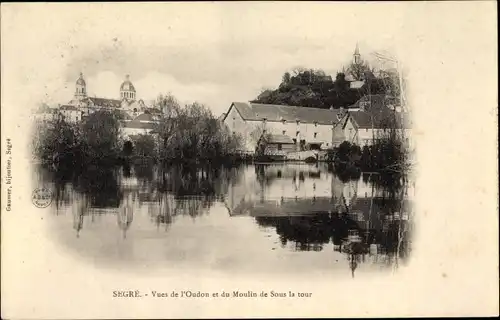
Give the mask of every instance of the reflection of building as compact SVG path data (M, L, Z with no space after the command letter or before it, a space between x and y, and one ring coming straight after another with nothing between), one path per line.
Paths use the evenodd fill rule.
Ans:
M134 212L134 208L131 194L130 194L126 196L123 206L118 210L117 215L117 222L120 229L122 230L124 239L126 237L126 233L127 231L130 227L133 221Z
M230 185L226 202L231 215L269 216L313 214L315 212L345 212L353 193L347 184L342 183L337 177L323 169L312 165L296 164L285 165L263 165L255 167L255 171L247 169L241 173L242 177L239 183Z
M238 183L230 185L226 199L226 205L231 216L237 217L252 216L260 226L273 229L278 235L283 246L292 245L291 250L322 250L327 244L331 244L334 250L347 254L352 274L367 255L376 261L377 257L403 255L408 249L408 233L411 216L411 201L401 198L405 193L389 193L362 179L344 182L323 167L311 165L288 165L268 165L256 166L255 170L243 170Z

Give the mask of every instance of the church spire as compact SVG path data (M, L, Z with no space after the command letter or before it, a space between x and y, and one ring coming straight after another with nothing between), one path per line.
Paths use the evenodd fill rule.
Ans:
M361 56L359 51L359 47L358 43L356 43L355 52L354 50L353 58L354 64L359 64L361 61Z

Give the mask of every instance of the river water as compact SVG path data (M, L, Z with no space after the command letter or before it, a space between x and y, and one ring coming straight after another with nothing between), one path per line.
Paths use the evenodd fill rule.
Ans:
M164 168L154 165L136 165L116 167L90 167L78 172L70 168L57 170L37 166L34 171L34 184L53 190L53 200L47 213L49 235L65 249L91 264L123 270L142 268L149 270L159 268L206 269L235 273L334 273L351 277L357 272L379 272L390 270L406 262L411 251L413 185L401 178L388 179L377 174L363 173L349 177L339 176L327 164L315 164L267 164L226 167L182 168L177 166Z

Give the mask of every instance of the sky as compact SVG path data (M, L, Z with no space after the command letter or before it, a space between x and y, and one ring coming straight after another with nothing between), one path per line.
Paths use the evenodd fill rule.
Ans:
M14 106L23 105L23 110L44 102L50 105L64 104L71 100L79 73L83 72L90 96L119 98L119 87L128 73L137 91L137 98L150 102L160 94L171 93L183 103L195 101L206 104L216 116L226 112L232 101L246 101L256 98L263 88L277 88L283 73L297 66L322 69L333 76L351 61L354 48L358 42L362 56L376 66L370 53L384 51L398 57L404 67L410 66L409 75L413 72L427 83L422 66L440 64L440 57L457 46L464 55L482 48L467 46L458 35L456 25L448 22L455 17L441 8L441 3L405 4L394 2L371 3L331 2L225 2L221 3L199 2L173 2L169 3L120 3L2 4L2 62L2 78L10 80L2 82L2 101ZM469 7L470 15L457 21L465 32L478 23L473 7ZM422 16L426 16L426 23L422 23Z
M263 88L276 88L279 84L283 73L296 67L319 68L333 75L350 61L357 42L366 59L373 50L390 50L395 41L393 34L376 30L377 26L366 27L366 19L373 16L369 6L358 6L359 10L352 10L353 6L340 3L234 3L182 3L140 4L70 4L45 4L13 7L2 23L8 27L10 21L29 20L29 24L14 24L17 48L5 49L20 63L18 73L22 83L41 95L40 99L50 104L65 103L72 98L76 79L83 71L89 96L118 98L120 85L128 73L137 91L137 97L149 102L160 94L171 93L184 103L196 101L206 104L216 115L224 112L232 101L247 101L256 97ZM386 20L383 29L396 28L405 14L405 10L401 10ZM389 10L395 5L384 6Z

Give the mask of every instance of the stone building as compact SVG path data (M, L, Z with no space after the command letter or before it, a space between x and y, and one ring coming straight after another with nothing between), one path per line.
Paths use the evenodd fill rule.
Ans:
M290 137L296 146L296 150L319 149L327 149L331 148L333 129L346 113L344 110L336 109L336 110L279 105L263 104L244 102L233 102L222 120L233 134L238 134L244 139L243 151L253 153L262 134L270 134L286 136Z

